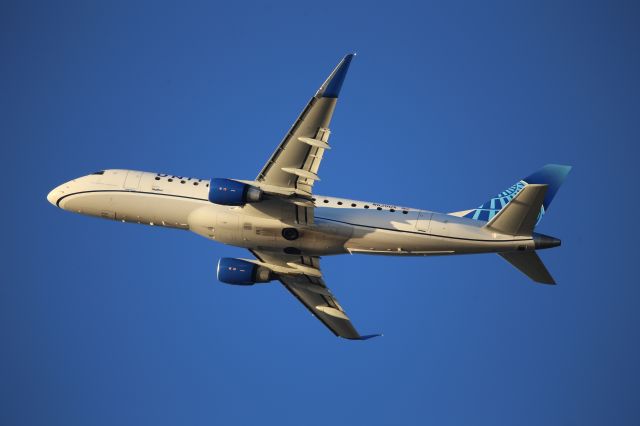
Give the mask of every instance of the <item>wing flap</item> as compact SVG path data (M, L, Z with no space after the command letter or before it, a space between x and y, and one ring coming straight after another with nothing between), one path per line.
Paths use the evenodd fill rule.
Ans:
M296 285L295 281L286 276L280 279L286 289L290 292L317 318L329 329L337 336L349 339L358 339L361 337L354 327L349 319L344 312L340 310L336 300L329 292L329 295L323 295L313 291L309 291L301 287ZM325 309L330 309L332 313L336 311L343 313L343 318L335 315L327 313Z

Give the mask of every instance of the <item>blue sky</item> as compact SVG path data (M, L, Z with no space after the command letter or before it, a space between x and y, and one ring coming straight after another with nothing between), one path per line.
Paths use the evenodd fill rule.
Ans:
M640 15L636 2L481 2L296 3L36 2L4 2L0 19L0 137L5 178L0 303L0 425L336 424L541 425L638 424L640 368L636 213L639 209L636 185L640 108ZM448 211L472 208L548 162L572 164L573 170L538 230L563 239L563 247L540 254L560 285L553 287L534 285L496 255L403 259L356 256L329 257L322 262L327 280L361 333L384 332L384 337L361 343L336 339L278 284L239 288L217 283L214 268L219 257L246 256L243 250L215 244L189 233L98 220L56 210L44 198L51 188L71 178L105 168L126 168L199 176L253 179L309 98L341 57L357 50L332 123L332 148L323 162L317 193Z

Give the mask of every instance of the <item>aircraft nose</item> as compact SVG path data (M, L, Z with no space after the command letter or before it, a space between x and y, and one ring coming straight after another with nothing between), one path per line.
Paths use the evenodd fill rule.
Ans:
M57 188L50 191L47 196L47 200L53 205L55 206L56 205L57 197Z
M64 204L66 201L60 201L65 197L73 194L77 190L78 186L78 182L82 182L85 176L79 178L73 179L58 186L51 190L47 195L47 199L51 204L64 210L65 208Z
M64 192L63 185L62 185L55 188L48 193L47 198L47 199L52 205L57 206L57 203L59 199L63 196Z

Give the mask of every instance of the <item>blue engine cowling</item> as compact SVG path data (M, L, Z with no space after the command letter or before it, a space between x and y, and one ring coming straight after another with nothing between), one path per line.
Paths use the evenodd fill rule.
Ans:
M213 178L210 182L210 186L208 198L212 203L223 205L236 206L240 206L248 203L260 201L262 197L262 192L260 189L244 183L229 179L221 178Z
M217 272L217 279L224 283L236 285L252 285L256 283L260 283L267 282L272 280L272 275L269 269L241 259L231 258L221 258L218 263Z

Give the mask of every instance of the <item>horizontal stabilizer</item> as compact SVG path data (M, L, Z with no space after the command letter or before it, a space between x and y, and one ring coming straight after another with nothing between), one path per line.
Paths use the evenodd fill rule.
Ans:
M488 228L504 234L512 235L531 236L541 210L547 188L547 184L531 184L526 186L501 210L500 210L486 226Z
M534 281L539 283L548 284L557 284L535 251L523 251L521 252L515 252L497 253L503 258Z

